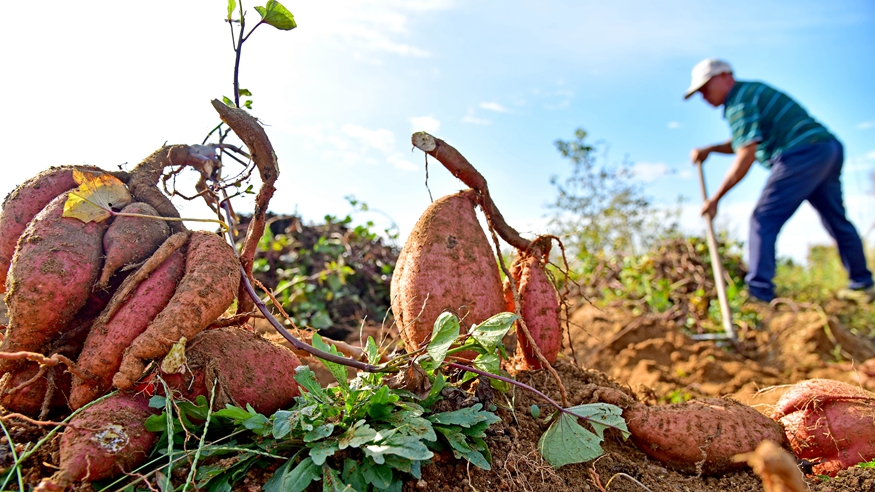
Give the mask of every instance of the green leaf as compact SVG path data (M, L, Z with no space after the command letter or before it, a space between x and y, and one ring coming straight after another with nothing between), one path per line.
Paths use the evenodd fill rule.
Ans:
M231 99L226 96L222 96L222 99L223 103L230 107L234 108L236 107L235 103Z
M420 417L418 413L407 411L401 411L393 413L388 420L400 433L428 441L435 441L437 437L431 424L427 419Z
M403 482L400 480L395 480L387 489L386 487L386 492L402 492L403 486Z
M312 442L320 440L325 438L331 435L334 428L334 424L330 423L317 426L312 430L304 435L304 442Z
M464 427L470 427L481 422L495 423L501 420L498 416L486 411L479 411L482 407L482 403L478 403L470 407L453 411L434 414L427 418L434 424L449 425L458 425Z
M163 396L155 395L150 398L149 403L149 407L159 409L165 407L166 403L166 398Z
M322 465L323 475L323 492L349 492L352 490L351 486L344 484L341 480L337 470L334 469L327 465Z
M603 454L599 437L579 425L575 417L561 412L559 416L542 436L538 444L538 450L546 461L555 469L570 463L580 463L592 460Z
M248 89L240 88L238 91L239 96L252 96L252 94Z
M227 9L227 20L232 20L232 16L234 11L236 8L236 0L228 0Z
M366 482L370 483L374 488L379 490L388 488L392 481L392 477L393 473L391 468L380 464L376 464L370 460L365 459L361 465L361 472Z
M275 439L280 439L288 435L295 426L299 415L299 412L287 411L282 410L277 412L272 416L274 421L273 425L272 434Z
M369 336L365 345L364 353L366 353L369 364L378 364L380 360L380 352L379 348L373 338L374 337Z
M356 491L363 491L367 490L367 483L362 473L362 464L355 460L347 458L344 461L342 476L344 482L352 486Z
M260 436L264 436L268 434L272 431L272 425L269 419L264 415L254 412L247 403L248 410L249 408L254 415L240 423L245 428L252 431Z
M449 349L459 336L460 332L460 327L458 318L454 315L447 312L442 312L434 323L431 339L427 347L427 352L434 361L436 367L442 363Z
M366 456L370 457L378 464L383 464L385 461L384 455L390 454L399 456L413 460L423 460L432 458L433 454L418 438L409 436L399 435L393 435L380 444L369 445L362 448Z
M373 441L377 434L377 432L373 429L362 419L358 421L338 438L338 448L342 450L348 447L358 448L362 445L367 443Z
M456 458L463 458L475 465L485 470L490 470L491 466L482 453L478 450L473 448L468 441L467 437L456 429L440 427L435 428L446 438L450 445Z
M273 477L264 484L263 489L264 492L303 492L312 482L321 478L322 474L321 468L313 463L312 459L308 457L302 460L297 466L290 470L290 465L293 463L294 457L285 463L274 473Z
M541 411L539 407L535 404L532 404L530 408L530 413L531 415L534 419L538 419L540 417Z
M246 100L245 100L242 106L247 109L252 109L252 105L253 101L248 99Z
M421 465L422 461L418 460L410 460L401 458L391 455L385 455L385 465L411 475L415 478L420 479L421 477Z
M498 374L500 371L500 357L496 354L480 354L472 362L473 366L477 369L493 374Z
M255 9L261 16L264 22L280 30L289 30L293 29L297 26L293 16L282 4L275 0L269 0L264 7L255 6Z
M446 386L446 381L442 373L438 372L435 376L434 380L433 385L427 398L421 402L424 407L429 408L436 402L441 399L441 390Z
M495 315L475 326L471 332L471 336L491 354L499 344L518 318L516 314L507 312L503 312Z
M621 431L624 439L628 438L630 434L625 421L622 417L622 409L614 405L603 403L594 403L567 408L567 410L587 420L601 440L604 440L604 430L608 428L615 428Z
M342 388L348 392L349 390L348 375L346 366L319 358L332 374ZM336 347L327 345L317 333L314 333L312 337L311 344L316 349L336 355L340 355Z
M336 440L326 440L317 443L311 447L310 446L309 456L313 461L314 464L321 466L324 464L327 458L333 456L338 450L338 444Z
M226 408L217 411L213 413L214 416L223 417L239 423L244 421L253 416L250 413L243 409L226 403Z
M320 401L325 401L326 395L318 382L312 370L307 365L302 365L295 369L296 373L294 377L295 381L314 397Z
M377 420L386 420L394 408L394 403L398 401L399 396L390 392L388 387L382 385L370 398L370 406L368 410L368 415Z
M163 413L160 415L152 415L145 420L144 426L147 431L156 433L165 431L168 427L167 424L166 417Z

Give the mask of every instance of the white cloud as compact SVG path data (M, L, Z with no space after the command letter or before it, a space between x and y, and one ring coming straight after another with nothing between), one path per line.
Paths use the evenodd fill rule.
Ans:
M672 121L668 123L667 126L670 129L677 129L683 127L683 124L679 122L673 121Z
M481 102L479 106L480 108L492 111L504 113L510 113L511 111L507 108L498 103L494 102Z
M667 164L661 162L657 163L640 162L635 164L630 168L635 177L645 182L653 182L672 172Z
M411 25L411 17L419 17L433 11L446 10L455 7L452 1L416 1L339 0L332 2L307 2L294 6L295 14L302 26L306 25L315 37L330 37L346 45L354 58L373 63L380 63L374 57L385 53L407 57L423 58L431 55L430 51L405 41L414 29Z
M870 120L872 121L865 121L858 124L856 126L857 129L863 130L875 127L875 120Z
M677 173L678 178L686 180L687 179L691 179L695 176L691 170L685 169L686 170L682 170Z
M411 132L424 131L432 134L436 134L440 128L440 121L432 116L420 116L408 118L411 124Z
M492 124L492 120L481 118L474 116L474 112L471 110L469 110L468 114L461 119L465 123L481 125L488 125Z
M420 168L412 162L404 157L402 153L394 153L385 159L396 168L403 170L416 170Z
M347 124L342 129L344 133L365 145L386 152L390 152L394 149L395 141L394 133L389 130L385 129L370 130L357 125Z
M874 150L865 154L865 158L869 160L875 160L875 150Z

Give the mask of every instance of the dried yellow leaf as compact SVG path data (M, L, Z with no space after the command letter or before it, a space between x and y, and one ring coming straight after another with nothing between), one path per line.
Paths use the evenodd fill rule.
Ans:
M124 183L116 177L109 174L87 172L74 169L73 177L79 187L70 193L64 207L63 217L76 218L84 222L94 221L99 222L111 217L113 208L119 209L130 203L132 198Z

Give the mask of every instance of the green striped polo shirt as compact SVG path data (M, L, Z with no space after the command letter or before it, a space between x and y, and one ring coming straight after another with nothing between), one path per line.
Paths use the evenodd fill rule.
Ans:
M772 160L781 153L799 145L829 140L834 138L824 126L809 116L805 109L787 95L763 83L738 81L729 92L724 103L724 117L730 124L732 135L732 149L736 150L757 141L756 159L767 168L771 168Z

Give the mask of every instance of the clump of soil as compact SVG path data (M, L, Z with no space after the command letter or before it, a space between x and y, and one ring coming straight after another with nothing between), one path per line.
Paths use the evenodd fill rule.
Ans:
M571 316L570 340L574 349L564 352L582 366L600 371L633 389L650 403L683 401L692 397L728 396L759 409L768 416L783 392L782 386L811 378L827 378L872 388L875 384L859 367L875 356L872 341L854 335L821 310L781 310L764 312L762 329L739 332L740 347L733 347L713 341L695 341L675 322L656 315L631 316L623 310L584 304Z

